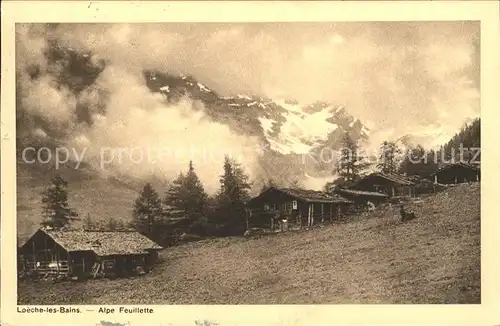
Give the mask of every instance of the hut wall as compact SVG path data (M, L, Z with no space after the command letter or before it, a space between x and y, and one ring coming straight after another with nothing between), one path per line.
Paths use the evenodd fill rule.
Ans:
M479 172L469 169L457 167L458 168L452 168L442 171L437 174L438 183L447 184L461 183L475 181L479 178Z
M23 258L23 263L20 267L24 268L29 272L35 271L40 274L51 273L69 274L71 269L68 252L43 232L38 232L19 250Z
M308 206L302 202L288 196L282 196L278 194L270 194L268 198L264 199L257 204L251 207L251 216L249 216L249 226L252 228L271 228L271 219L276 217L285 218L292 224L304 222L307 223ZM297 208L293 210L293 202L297 201Z
M76 251L70 253L70 260L72 275L81 276L87 276L91 275L94 264L98 261L98 258L93 251Z
M269 228L270 226L270 219L277 215L273 212L266 212L261 210L259 211L253 211L252 215L251 215L249 223L251 228Z
M296 219L300 226L306 226L308 222L308 216L309 208L309 204L301 201L299 203L298 201L298 206Z
M146 266L150 267L156 264L157 261L159 256L158 251L155 250L151 250L146 257Z
M380 177L371 177L360 181L356 186L355 188L360 190L378 192L376 191L381 191L389 195L392 195L392 188L394 185L394 183L390 181Z
M381 177L377 176L376 177L368 178L361 181L356 185L356 189L367 191L377 192L381 192L391 197L396 196L415 196L415 187L412 185L400 185L396 183Z

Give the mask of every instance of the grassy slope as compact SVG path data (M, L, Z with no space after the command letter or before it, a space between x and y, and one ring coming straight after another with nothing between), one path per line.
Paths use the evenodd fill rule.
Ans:
M24 304L80 303L97 304L130 304L135 303L154 304L211 304L372 303L480 303L480 184L460 186L427 198L414 208L420 218L403 224L399 222L397 209L375 212L354 222L330 226L312 231L282 234L254 239L236 238L208 240L167 249L161 255L162 263L148 275L136 278L115 280L96 280L80 283L63 282L58 284L44 283L36 286L22 282L19 287L19 303Z
M131 219L134 202L138 195L137 191L112 179L106 179L87 168L77 170L65 166L58 171L69 182L69 205L83 218L89 213L95 220L106 220L110 218L126 221ZM50 179L54 174L54 170L49 170L45 167L40 165L18 164L17 171L17 215L18 237L22 240L31 235L37 228L41 220L41 194L50 184Z

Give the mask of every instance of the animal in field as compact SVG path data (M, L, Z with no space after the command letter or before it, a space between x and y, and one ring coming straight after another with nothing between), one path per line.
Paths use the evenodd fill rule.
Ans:
M415 213L412 211L411 210L407 212L404 207L405 206L401 205L400 212L401 217L401 221L403 222L415 219L416 217Z

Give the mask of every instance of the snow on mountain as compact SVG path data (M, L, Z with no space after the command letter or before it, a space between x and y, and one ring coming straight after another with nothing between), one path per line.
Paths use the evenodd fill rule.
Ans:
M270 143L272 149L284 154L293 153L302 154L307 153L316 146L320 145L319 141L325 141L330 133L339 128L337 124L327 121L331 116L331 107L326 107L316 112L308 113L298 104L291 104L284 100L279 100L275 102L287 111L282 114L285 120L281 125L279 133L273 132L272 127L277 122L263 118L259 118L265 132L265 137Z
M248 100L252 100L252 98L247 95L243 94L239 94L235 97L242 99Z
M201 90L207 92L211 92L211 90L204 85L198 82L197 85L200 89Z
M448 141L455 132L455 128L452 126L447 126L437 125L430 127L422 128L411 131L407 134L405 136L401 137L402 141L401 142L403 146L411 148L415 147L417 145L424 145L428 149L433 149L435 150Z
M346 132L356 141L367 142L370 131L360 120L356 119L344 108L333 103L321 102L306 104L300 103L296 100L282 99L272 99L256 95L240 94L222 96L191 76L176 76L155 72L155 80L149 79L148 84L151 91L163 93L169 101L177 101L184 96L188 96L195 100L203 103L203 109L205 114L214 121L225 124L233 131L240 134L257 137L266 150L257 154L260 158L262 167L262 173L274 178L278 175L282 180L292 180L296 178L308 180L308 184L321 184L325 179L331 180L333 167L330 163L321 162L317 157L325 148L331 151L338 151L341 146L343 137Z

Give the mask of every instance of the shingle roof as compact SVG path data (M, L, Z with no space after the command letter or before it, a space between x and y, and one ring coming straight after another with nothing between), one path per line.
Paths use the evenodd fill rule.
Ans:
M346 194L353 195L368 196L385 198L389 196L388 195L383 193L367 191L351 189L338 188L336 191Z
M405 176L397 174L391 173L383 173L379 172L375 174L377 175L388 180L393 182L396 183L404 185L414 185L415 183L413 182Z
M164 249L148 238L137 232L103 232L81 231L60 231L40 229L62 247L69 252L80 251L93 251L99 256L137 254L146 254L148 249Z
M368 175L364 177L353 185L354 188L359 182L360 182L369 178L375 177L376 176L380 177L397 184L402 185L415 185L415 183L413 182L405 176L397 174L391 173L374 172L374 173Z
M480 169L480 167L475 165L459 162L458 163L448 164L441 167L431 174L431 176L432 176L440 172L453 168L459 167L473 170L474 171L479 171Z
M303 189L283 188L275 188L273 187L262 193L254 199L256 199L264 195L268 191L273 190L281 192L286 194L297 199L307 202L328 203L352 203L349 200L337 194L329 194L325 192L310 190Z

